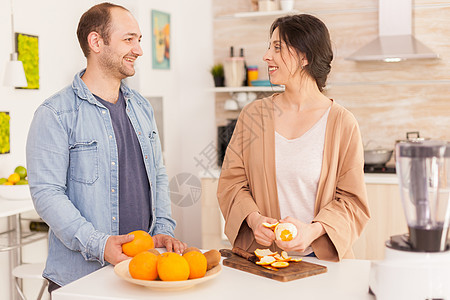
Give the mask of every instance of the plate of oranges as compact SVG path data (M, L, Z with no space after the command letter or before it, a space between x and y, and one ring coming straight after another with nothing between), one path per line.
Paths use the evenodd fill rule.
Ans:
M129 233L134 235L134 240L121 246L123 252L133 258L118 263L114 268L114 273L122 279L131 283L155 289L164 290L178 290L185 289L212 279L216 277L221 273L220 254L217 250L211 250L203 253L198 249L194 247L190 247L184 251L183 255L171 252L160 253L154 246L151 236L145 231L140 230Z

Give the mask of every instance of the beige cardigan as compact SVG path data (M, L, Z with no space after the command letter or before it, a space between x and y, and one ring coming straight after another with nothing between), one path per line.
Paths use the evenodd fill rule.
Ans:
M219 181L217 196L222 213L226 221L225 233L233 245L252 252L257 248L268 248L256 243L252 231L244 220L251 212L258 211L264 216L280 219L280 213L277 190L275 165L274 114L281 112L273 105L273 96L257 100L246 106L241 112L232 137L227 149ZM313 222L320 222L327 233L315 240L311 245L317 257L322 260L337 261L343 258L353 258L352 245L359 236L370 217L363 172L364 159L362 142L357 121L351 113L333 101L329 114L326 129L322 168L316 197ZM270 249L278 250L274 242Z

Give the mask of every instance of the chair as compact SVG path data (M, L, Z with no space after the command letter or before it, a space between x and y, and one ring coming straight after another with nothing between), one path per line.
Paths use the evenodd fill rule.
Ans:
M19 279L37 279L44 280L40 290L39 294L37 298L39 300L41 299L46 288L49 282L41 276L45 266L45 263L31 263L29 264L23 264L16 267L12 270L12 274L15 279L15 285L18 292L22 299L27 300L26 299L20 287L19 283Z

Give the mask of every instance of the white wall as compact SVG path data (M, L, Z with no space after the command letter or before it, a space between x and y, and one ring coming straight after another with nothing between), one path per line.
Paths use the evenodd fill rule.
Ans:
M130 80L130 85L138 89L145 96L162 96L164 103L165 156L169 179L183 171L196 175L202 169L195 164L194 158L211 142L215 140L214 101L213 93L207 91L214 85L207 69L212 65L212 12L210 0L176 1L121 0L112 2L128 7L138 20L143 34L142 47L145 55L138 59L136 76ZM39 36L40 74L40 90L18 90L2 86L4 67L11 51L10 1L1 0L0 5L0 94L0 111L9 111L11 116L10 128L11 132L11 154L0 155L0 178L9 175L18 164L25 164L25 148L27 132L34 112L38 105L48 97L70 83L75 73L85 66L85 61L76 38L76 28L80 15L91 6L102 1L83 0L71 1L45 0L38 1L22 0L14 0L15 31ZM171 14L171 70L151 70L151 12L152 8ZM176 236L191 245L200 246L201 239L200 208L199 203L187 208L173 206L173 215L177 221ZM7 268L7 253L0 253L0 299L9 299L9 290ZM31 257L28 261L38 261L46 258L42 257ZM4 229L5 220L0 218L0 232Z

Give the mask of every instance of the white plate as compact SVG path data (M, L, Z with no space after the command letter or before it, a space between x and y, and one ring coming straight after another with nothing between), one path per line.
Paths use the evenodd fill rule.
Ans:
M201 278L196 279L192 279L181 281L170 281L152 280L154 281L136 279L132 278L128 270L128 266L131 259L128 259L117 264L114 268L114 272L121 278L129 282L139 285L148 287L153 289L166 290L170 291L173 290L180 290L189 288L193 286L210 280L214 278L220 274L221 270L221 266L220 264L206 272L205 276Z
M9 200L22 200L31 199L31 193L30 195L29 185L0 185L0 198L6 199Z

